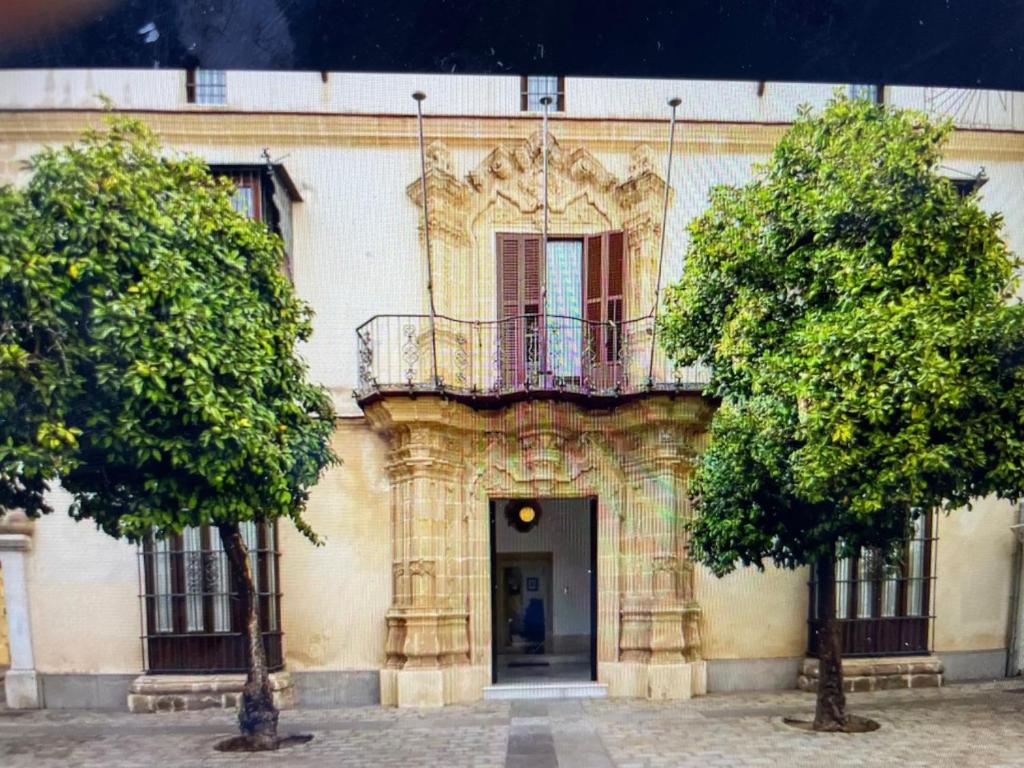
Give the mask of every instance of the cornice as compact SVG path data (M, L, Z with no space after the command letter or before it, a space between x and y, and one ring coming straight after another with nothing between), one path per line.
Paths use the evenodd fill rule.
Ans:
M195 144L263 144L324 146L331 145L415 148L419 137L414 116L307 113L153 111L125 111L117 114L143 119L168 143ZM667 145L667 128L662 121L615 119L560 119L553 119L549 127L563 142L583 143L592 148L629 148L644 142L663 154ZM99 110L0 110L0 141L66 142L77 138L85 127L101 126L106 113ZM500 142L519 139L525 141L537 132L539 122L535 119L439 116L426 118L425 131L428 141L441 137L449 148L489 148ZM720 147L739 152L766 152L786 128L785 124L681 121L676 140L679 153L696 151L704 147Z
M143 119L168 142L187 144L260 144L324 146L332 145L413 148L417 145L416 121L413 116L311 113L249 112L126 111L119 114ZM680 154L699 152L767 153L789 125L785 123L680 121L676 141ZM562 118L551 120L550 127L564 142L583 143L592 148L628 148L642 142L663 153L668 140L664 123L648 120ZM0 110L0 141L66 142L77 138L85 126L100 126L106 113L100 110ZM537 121L516 117L428 117L424 126L428 139L442 138L449 148L463 147L480 148L511 139L527 140L537 129ZM957 129L952 135L947 146L946 156L1009 160L1024 159L1024 131Z
M323 146L332 145L413 148L417 145L417 127L413 116L377 114L179 111L135 111L117 113L144 120L168 142L187 144L265 144ZM789 123L689 121L679 121L676 142L680 154L698 152L767 153L786 129ZM638 119L553 118L549 126L564 142L583 143L592 148L628 148L642 142L663 153L667 145L667 131L664 122ZM66 142L77 138L86 126L100 126L106 113L101 110L49 109L45 110L0 110L0 141ZM425 131L428 139L443 138L448 147L490 147L500 140L527 139L537 131L537 120L517 117L440 116L426 118ZM1024 159L1024 131L956 129L948 142L946 156L1009 160Z

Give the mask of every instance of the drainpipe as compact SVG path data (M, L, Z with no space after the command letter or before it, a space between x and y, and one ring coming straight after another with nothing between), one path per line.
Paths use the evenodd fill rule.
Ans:
M1024 591L1022 587L1024 583L1024 503L1018 503L1018 522L1010 528L1015 535L1016 543L1014 551L1008 633L1007 678L1019 675L1024 667Z

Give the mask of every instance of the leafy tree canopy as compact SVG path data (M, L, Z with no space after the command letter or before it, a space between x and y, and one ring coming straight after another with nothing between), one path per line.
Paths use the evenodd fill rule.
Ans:
M819 116L804 109L748 185L713 189L708 210L692 223L684 275L668 292L659 332L669 354L682 363L707 362L713 370L709 393L722 401L712 423L710 445L695 475L693 489L698 514L693 527L694 553L720 575L739 563L762 565L766 558L789 568L833 555L837 541L848 553L862 546L888 546L905 535L911 520L924 509L959 507L984 494L1019 497L1024 476L1024 431L1022 423L1024 316L1014 297L1016 260L1000 237L1001 217L983 212L973 196L962 196L937 168L951 126L932 122L921 113L836 97Z
M0 505L24 507L31 516L47 511L42 495L46 480L57 474L74 499L73 516L93 519L107 534L137 539L154 529L167 534L191 525L289 518L311 539L316 537L300 517L310 488L334 457L329 446L334 414L326 391L306 380L306 367L294 348L311 334L311 313L281 271L284 255L280 239L261 224L234 211L228 182L214 180L200 158L162 154L151 132L138 121L116 119L105 130L89 132L80 144L42 152L31 161L32 178L25 190L0 190L0 404L6 415L0 436Z

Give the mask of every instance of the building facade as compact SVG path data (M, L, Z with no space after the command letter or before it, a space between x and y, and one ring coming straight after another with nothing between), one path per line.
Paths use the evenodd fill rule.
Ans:
M24 161L43 146L66 143L103 119L97 93L153 126L168 149L195 152L239 185L235 206L281 233L295 289L316 311L314 336L304 349L313 377L331 389L339 413L333 445L345 463L327 473L312 494L307 519L327 544L316 549L286 526L249 529L269 655L281 701L310 706L379 703L391 706L439 705L523 693L685 698L711 691L796 687L813 679L809 572L746 569L719 580L687 558L688 480L715 406L701 394L707 371L675 368L657 348L653 319L657 292L681 274L687 222L701 211L713 184L744 182L804 103L821 107L837 86L780 83L195 71L28 70L0 72L0 182L25 183ZM0 536L12 657L6 685L11 706L173 708L232 703L242 662L229 574L215 538L201 528L136 548L58 513L32 524L11 513ZM840 564L838 605L853 685L864 688L1016 674L1021 666L1019 516L1009 503L983 499L971 509L925 521L909 543L902 568L888 570L869 552ZM927 88L843 86L857 96L933 112L955 122L942 170L987 210L1002 212L1011 250L1024 254L1024 94ZM669 96L682 98L669 179ZM426 92L422 163L413 91ZM539 98L551 95L546 133Z

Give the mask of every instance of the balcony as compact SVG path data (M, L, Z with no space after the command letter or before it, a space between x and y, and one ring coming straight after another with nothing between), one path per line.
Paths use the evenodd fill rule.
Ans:
M437 315L432 326L429 315L376 315L357 329L358 359L358 386L354 396L362 405L386 395L440 394L482 408L528 398L566 399L599 406L656 393L701 392L708 380L708 369L702 366L676 367L654 341L654 320L651 316L620 322L595 322L559 315L524 315L489 321L468 321Z

